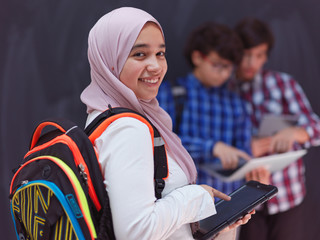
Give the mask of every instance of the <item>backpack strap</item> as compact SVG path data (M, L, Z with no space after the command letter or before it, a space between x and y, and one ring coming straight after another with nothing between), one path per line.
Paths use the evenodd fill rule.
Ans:
M50 126L54 128L56 130L58 130L63 133L66 133L71 129L75 127L77 127L78 126L71 121L67 119L51 118L50 119L46 119L40 122L35 129L32 135L30 144L29 145L29 150L30 150L35 147L45 127L49 127Z
M165 186L165 180L168 176L168 166L166 153L164 140L162 138L159 132L147 118L141 114L127 108L123 108L119 107L113 108L109 105L109 109L103 112L97 117L86 127L85 131L89 137L92 144L94 144L94 142L104 131L112 122L122 117L132 117L137 119L141 121L147 125L149 129L152 139L154 150L154 171L155 191L155 195L157 199L161 198L161 194Z
M186 100L187 96L187 91L185 87L181 85L177 84L172 86L172 93L174 101L175 111L175 123L173 131L178 134L179 132L179 128L181 123L183 110L184 108L184 104Z

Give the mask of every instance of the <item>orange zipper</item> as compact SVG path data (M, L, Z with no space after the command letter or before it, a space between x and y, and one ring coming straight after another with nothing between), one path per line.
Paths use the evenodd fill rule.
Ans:
M65 144L69 146L73 154L75 161L76 166L79 167L80 164L82 164L84 168L84 172L87 173L88 181L87 181L89 193L89 195L93 202L98 212L101 208L101 205L99 201L93 186L91 177L89 173L87 166L76 144L71 138L66 135L60 135L52 140L34 148L28 152L25 156L26 157L30 155L35 152L39 151L49 146L57 143L61 143Z

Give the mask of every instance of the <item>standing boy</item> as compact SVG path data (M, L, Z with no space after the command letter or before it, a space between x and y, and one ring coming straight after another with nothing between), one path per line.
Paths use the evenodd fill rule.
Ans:
M292 115L298 117L298 122L296 126L289 127L279 131L274 135L270 137L260 138L254 138L252 142L252 152L254 157L263 156L269 154L286 152L292 149L299 149L302 144L309 145L315 140L320 138L320 122L318 116L313 112L309 103L300 85L289 74L263 69L273 45L273 35L266 23L256 19L244 19L234 28L244 44L244 56L239 67L236 75L237 79L231 87L237 90L240 94L247 102L248 111L251 117L253 132L253 136L257 134L259 126L263 117L267 114L282 115ZM278 187L278 194L264 205L262 210L258 211L253 220L246 226L241 229L240 239L247 240L268 240L266 239L279 240L287 239L294 240L299 240L304 239L301 221L302 214L302 210L300 206L305 196L305 184L304 165L301 158L281 171L273 173L270 178L271 184Z
M177 81L186 91L178 132L183 144L192 156L198 168L198 183L203 184L207 184L228 194L243 184L245 180L241 180L228 183L213 177L200 167L204 164L208 164L220 163L224 169L232 169L236 168L240 159L249 160L251 152L250 148L251 138L251 126L249 117L246 113L244 102L234 93L228 90L227 85L227 81L233 72L234 67L239 63L242 57L243 51L242 43L234 31L225 25L210 22L202 25L197 28L190 34L185 46L185 56L192 68L192 72Z

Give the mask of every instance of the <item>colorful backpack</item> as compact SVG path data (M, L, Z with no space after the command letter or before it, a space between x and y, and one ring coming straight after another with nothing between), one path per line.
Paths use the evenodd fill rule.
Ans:
M158 131L147 118L129 109L121 108L113 108L109 105L109 109L102 113L84 130L78 127L71 121L64 119L49 119L42 122L36 127L31 139L30 147L21 164L16 170L11 182L10 191L10 203L12 216L17 236L19 240L29 239L36 240L40 239L47 240L92 239L115 239L112 222L112 218L107 191L105 189L97 155L93 146L94 142L112 122L121 117L133 117L145 123L148 127L153 138L154 152L154 170L155 194L157 198L161 198L161 193L164 187L164 180L168 174L166 154L164 143Z

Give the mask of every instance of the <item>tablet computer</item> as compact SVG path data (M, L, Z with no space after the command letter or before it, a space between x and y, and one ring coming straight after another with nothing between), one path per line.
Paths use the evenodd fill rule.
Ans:
M204 240L212 237L217 234L226 227L234 223L243 217L248 213L252 211L255 207L263 203L276 195L278 191L277 187L271 185L267 185L260 183L256 181L248 181L247 183L230 194L231 198L231 201L220 200L216 205L217 214L211 216L200 221L199 224L199 228L193 235L194 239L200 240Z
M267 114L263 116L258 132L258 137L265 137L274 135L276 133L281 130L285 128L290 127L297 125L298 121L298 115L279 115Z
M264 167L272 173L281 170L307 153L307 149L300 149L302 150L291 151L289 152L262 157L252 159L248 161L242 160L244 161L239 161L239 166L234 169L226 169L228 170L223 169L220 163L220 167L216 164L210 164L212 163L201 165L200 164L199 169L214 177L218 178L226 182L230 182L238 180L243 179L247 173L258 167Z

